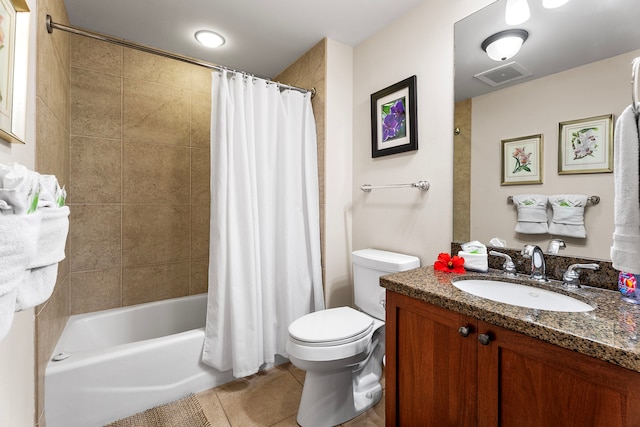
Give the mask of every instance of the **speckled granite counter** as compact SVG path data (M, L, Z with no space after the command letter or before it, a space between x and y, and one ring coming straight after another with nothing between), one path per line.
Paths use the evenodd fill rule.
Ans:
M506 279L500 271L491 270L487 273L474 273L470 272L460 275L434 271L432 267L423 267L413 270L382 276L380 280L382 286L389 290L421 300L511 330L572 350L640 372L640 307L621 300L619 292L605 289L585 286L574 291L562 290L560 282L552 281L549 285L534 283L523 276L516 279ZM595 307L593 311L570 313L549 311L525 308L491 301L462 291L451 284L452 280L473 279L479 278L513 281L566 294L583 301Z

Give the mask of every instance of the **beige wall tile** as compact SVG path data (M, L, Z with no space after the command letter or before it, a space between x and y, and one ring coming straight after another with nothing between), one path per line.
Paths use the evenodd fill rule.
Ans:
M191 295L197 294L204 293L208 292L208 260L204 260L200 261L195 261L191 262L190 282L189 293Z
M124 141L133 141L157 144L190 146L190 91L164 85L136 80L124 79L124 120L123 137Z
M117 205L72 205L70 217L69 245L70 263L71 272L75 272L116 267L121 265L121 226L122 220L121 207Z
M164 85L186 89L191 89L191 69L192 65L175 60L128 48L124 50L124 77L128 79L157 83Z
M72 34L70 37L71 49L71 67L95 71L116 76L122 76L123 70L123 47L114 44L77 35Z
M121 138L122 125L121 121L122 107L122 78L78 68L71 68L71 114L73 118L71 125L71 134L76 135L117 139Z
M61 186L68 185L69 171L69 135L62 124L55 116L48 107L42 100L38 100L37 104L36 123L36 138L38 142L36 149L36 169L43 174L52 174L56 176Z
M124 205L123 210L123 265L129 267L144 264L151 264L190 260L190 207L179 205Z
M122 303L122 289L121 282L122 270L120 267L111 269L73 273L70 276L70 314L72 315L113 308L121 307Z
M200 259L208 259L209 253L209 241L210 219L210 205L192 205L191 212L191 259L195 260Z
M186 147L180 147L129 142L125 142L123 159L123 202L129 204L185 204L190 202L190 149Z
M210 204L210 172L211 168L210 155L210 150L191 148L191 203L196 204Z
M192 91L207 94L211 99L212 87L212 74L214 70L207 68L199 66L191 66L191 85L190 87Z
M182 262L176 263L127 268L123 268L123 306L133 305L146 302L162 300L181 296L185 296L189 294L189 262Z
M210 148L211 105L211 93L204 93L192 92L191 105L191 145L202 148Z
M70 182L67 203L120 203L122 190L122 144L120 140L114 140L73 136L71 140L71 153Z

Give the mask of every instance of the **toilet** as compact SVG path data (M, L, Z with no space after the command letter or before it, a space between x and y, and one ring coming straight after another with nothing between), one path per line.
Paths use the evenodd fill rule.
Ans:
M365 249L352 252L355 303L357 310L350 307L340 307L318 311L302 316L289 325L289 337L286 347L291 364L307 372L296 422L303 427L335 426L353 418L375 405L382 397L381 379L383 359L385 352L385 289L379 286L379 276L420 267L420 262L417 257L374 249Z

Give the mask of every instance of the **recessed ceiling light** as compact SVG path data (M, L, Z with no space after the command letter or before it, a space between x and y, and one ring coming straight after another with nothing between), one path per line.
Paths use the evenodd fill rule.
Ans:
M216 48L224 45L225 41L224 37L217 33L212 31L206 30L200 30L195 33L195 38L203 45L210 48Z

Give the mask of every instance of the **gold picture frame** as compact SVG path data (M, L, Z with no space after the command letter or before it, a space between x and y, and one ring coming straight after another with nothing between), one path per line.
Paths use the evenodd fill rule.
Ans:
M29 41L29 9L25 0L0 0L0 138L12 143L24 143L26 136L26 119L27 85Z
M568 121L559 123L558 162L558 174L613 173L613 135L614 131L613 114L609 114L584 119Z
M537 134L528 136L502 140L501 143L501 186L518 185L543 184L543 138L542 134Z

